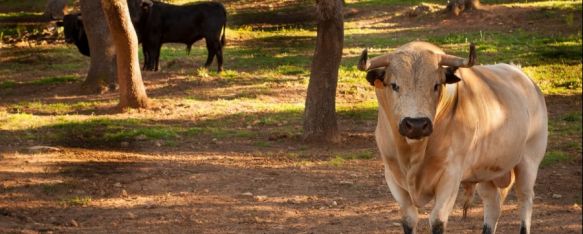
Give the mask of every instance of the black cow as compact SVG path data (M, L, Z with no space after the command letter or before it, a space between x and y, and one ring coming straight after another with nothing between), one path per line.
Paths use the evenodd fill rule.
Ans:
M81 14L77 13L78 14L69 14L64 16L63 21L56 22L58 27L64 27L65 42L70 44L74 43L78 49L80 53L86 56L90 56L90 50L88 40L83 25Z
M136 0L134 1L128 1L133 22L142 46L145 60L143 69L157 71L159 67L160 50L163 43L185 43L189 52L193 43L204 38L207 45L208 55L205 67L209 67L216 55L218 66L218 71L222 71L223 57L223 48L225 44L225 33L227 18L226 11L224 7L221 3L209 2L185 5L180 6L149 0Z

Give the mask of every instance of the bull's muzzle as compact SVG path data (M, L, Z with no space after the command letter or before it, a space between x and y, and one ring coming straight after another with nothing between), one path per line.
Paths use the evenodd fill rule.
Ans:
M399 127L399 132L401 135L411 139L420 139L427 136L431 134L433 129L431 120L428 118L412 118L406 117L400 122Z

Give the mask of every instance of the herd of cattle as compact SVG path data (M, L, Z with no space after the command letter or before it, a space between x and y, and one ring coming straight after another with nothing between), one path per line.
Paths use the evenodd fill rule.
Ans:
M547 126L547 112L543 94L534 82L515 65L502 64L477 66L475 45L470 45L469 58L465 59L447 54L437 46L424 42L417 41L403 45L391 53L369 59L366 50L362 53L358 66L360 70L367 72L366 79L374 86L378 102L378 119L375 135L377 145L384 163L386 181L393 196L400 206L404 233L415 233L418 221L418 209L433 201L434 205L429 219L432 233L443 233L460 187L465 188L466 204L471 200L476 189L484 204L484 220L483 233L494 233L501 213L501 207L510 188L515 185L520 207L520 233L530 233L535 181L539 165L546 151L548 131ZM206 67L213 61L213 55L217 57L219 71L222 65L222 49L225 40L226 12L220 3L202 3L193 5L179 6L143 0L139 14L132 16L145 56L144 69L158 70L160 47L163 43L172 42L185 43L188 49L195 41L205 38L209 54ZM80 52L89 56L88 45L80 15L67 15L64 20L66 40L76 44Z
M128 0L131 18L144 54L144 62L143 69L148 70L158 71L161 46L165 43L186 43L188 54L193 43L205 38L208 55L205 67L209 67L216 56L217 60L217 70L221 71L223 67L223 48L225 44L225 34L227 19L227 13L222 3L208 2L179 6L151 0ZM82 55L90 56L88 39L84 28L81 13L67 15L56 25L64 27L65 41L69 43L74 43Z

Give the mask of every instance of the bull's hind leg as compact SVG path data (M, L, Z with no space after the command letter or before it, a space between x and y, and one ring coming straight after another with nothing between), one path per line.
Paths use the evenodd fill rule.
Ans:
M206 44L207 49L208 53L207 59L205 63L204 67L208 69L209 66L211 65L214 58L217 53L218 47L219 49L219 44L218 42L208 38L205 38Z
M159 70L159 60L161 51L161 47L162 45L160 42L155 49L154 60L155 61L154 70L157 71Z
M532 211L533 207L534 191L534 187L538 171L538 167L544 156L547 144L547 130L546 128L547 124L545 119L541 133L533 137L527 142L523 159L514 169L515 175L515 189L519 201L520 217L521 219L520 234L529 234L530 232Z
M403 189L398 185L396 183L392 177L391 173L388 167L385 167L385 178L390 189L391 193L399 205L402 218L402 224L403 230L405 234L409 234L416 233L416 229L418 221L418 212L417 208L413 205L408 192Z
M223 47L219 45L216 55L217 59L217 71L220 72L223 70Z
M519 202L521 223L520 230L520 234L526 234L530 233L531 220L533 204L534 192L534 186L538 169L538 162L537 164L527 161L529 160L524 160L515 168L516 176L516 188L515 188Z
M484 219L483 234L490 234L495 233L498 220L500 216L501 211L502 197L499 190L493 182L489 181L487 182L483 182L478 184L477 190L483 202L484 208Z

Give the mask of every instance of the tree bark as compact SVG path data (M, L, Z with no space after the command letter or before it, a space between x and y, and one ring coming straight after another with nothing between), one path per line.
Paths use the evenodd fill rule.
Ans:
M48 0L47 3L44 14L51 19L63 19L66 8L67 2L67 0Z
M116 77L116 67L115 50L105 16L102 10L102 5L100 0L80 0L80 6L82 14L83 24L89 42L90 50L90 67L86 78L81 87L83 93L89 94L106 92L108 84L111 89L115 89Z
M317 34L317 40L311 68L310 80L308 86L304 116L304 132L303 137L305 141L314 142L338 142L341 140L338 128L335 110L335 101L338 78L338 71L342 55L344 31L343 28L343 4L342 0L316 0L318 17Z
M145 88L142 80L138 57L138 42L136 33L132 24L126 0L101 0L103 7L103 11L107 17L107 22L111 33L117 56L117 79L119 84L120 100L119 107L123 109L128 108L147 108L149 103Z

